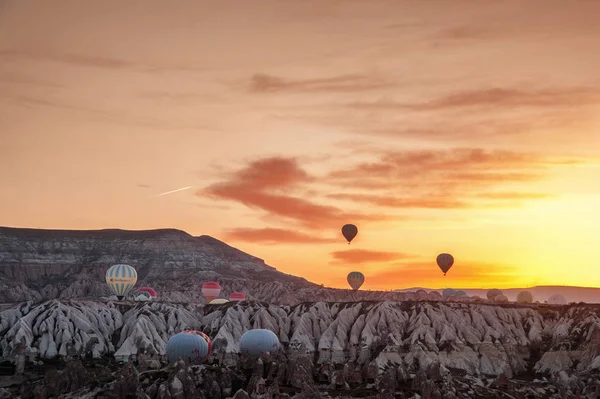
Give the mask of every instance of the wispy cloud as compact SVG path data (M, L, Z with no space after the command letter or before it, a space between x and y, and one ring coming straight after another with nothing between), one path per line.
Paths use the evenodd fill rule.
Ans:
M265 244L269 245L282 244L306 244L327 243L340 242L340 238L326 238L314 233L310 234L299 231L274 228L239 228L225 232L225 236L228 240L235 241L240 241Z
M379 251L356 249L351 249L344 251L339 251L331 252L332 259L331 264L352 264L375 263L384 263L413 257L412 256L404 253Z
M333 77L323 78L290 80L267 74L256 74L251 77L249 88L250 92L263 93L268 93L292 91L307 92L314 92L318 91L329 92L348 92L373 90L392 86L391 83L374 77L363 75L342 75Z

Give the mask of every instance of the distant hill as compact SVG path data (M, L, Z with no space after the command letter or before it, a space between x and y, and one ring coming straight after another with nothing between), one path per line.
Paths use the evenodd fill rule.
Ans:
M567 302L575 302L600 303L600 288L569 286L536 286L527 288L517 288L501 289L510 301L515 301L518 294L522 291L528 291L532 293L535 301L545 302L551 295L558 293L562 295L566 298ZM454 288L465 291L469 296L478 296L485 298L489 288L481 289L474 289ZM441 293L442 289L416 288L397 290L393 292L413 292L420 289L428 291L436 291Z

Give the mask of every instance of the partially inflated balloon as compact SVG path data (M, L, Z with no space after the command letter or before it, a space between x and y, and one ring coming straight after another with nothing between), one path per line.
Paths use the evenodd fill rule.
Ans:
M276 334L270 330L264 329L253 329L245 332L240 339L240 352L245 355L253 357L256 357L268 352L270 353L275 352L280 348L280 343Z
M567 302L564 296L560 294L554 294L550 296L547 302L548 304L561 305L565 305L568 303Z
M352 289L356 291L357 290L361 287L365 280L365 279L364 275L360 272L353 271L355 272L350 272L347 277L347 280Z
M149 298L152 299L153 299L157 298L157 294L155 290L153 288L147 287L141 287L135 292L138 294L143 292L147 293Z
M495 297L503 294L503 292L501 290L497 289L491 289L489 290L488 290L486 295L489 301L490 300L494 300Z
M171 337L167 343L166 352L169 363L172 363L181 359L190 363L198 363L205 359L210 353L210 349L209 344L204 337L193 331L184 331Z
M203 284L202 288L202 292L207 302L209 302L216 298L219 294L221 290L221 286L216 282L207 282Z
M244 293L240 292L234 292L230 294L229 299L231 301L235 302L242 301L246 300L246 297Z
M530 291L521 291L517 296L517 303L524 304L529 304L533 303L533 297Z
M437 256L436 260L437 264L444 274L445 275L453 265L454 264L454 260L453 256L447 253L442 253Z
M345 238L348 242L349 245L353 239L357 236L358 230L357 226L356 226L352 224L347 224L342 227L342 233Z
M137 282L137 271L131 266L123 264L112 265L107 271L105 278L108 285L118 298L120 300L128 294Z

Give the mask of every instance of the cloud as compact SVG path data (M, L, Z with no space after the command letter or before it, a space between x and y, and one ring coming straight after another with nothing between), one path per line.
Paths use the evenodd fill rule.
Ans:
M517 108L524 107L576 107L600 104L600 89L595 87L574 87L531 90L492 87L483 89L461 91L429 101L420 103L402 103L392 100L386 99L370 102L356 102L349 104L350 108L373 110L398 110L402 109L418 111L424 111L471 107Z
M313 234L308 234L292 230L288 230L276 228L239 228L237 229L230 230L225 233L226 238L230 240L235 240L247 242L269 244L305 244L326 243L341 242L340 239L328 238L321 237Z
M251 77L249 88L251 92L262 93L269 93L290 91L309 92L328 91L347 92L372 90L391 86L391 84L372 77L360 75L343 75L326 78L307 79L299 80L288 80L268 74L256 74Z
M262 159L252 162L246 167L230 175L228 180L208 186L196 194L201 197L208 196L217 199L229 200L241 203L251 208L260 209L274 216L295 220L310 228L325 228L342 225L349 220L358 221L374 221L390 219L390 216L347 212L330 205L322 205L304 198L292 196L291 193L299 189L304 185L315 181L315 178L299 167L296 159L290 158L272 157Z
M412 256L402 253L365 250L359 249L352 249L345 251L336 251L331 253L333 260L330 264L351 264L374 263L382 263L408 258Z
M326 195L330 199L355 202L390 208L428 208L445 209L487 207L519 206L523 201L550 198L552 194L540 192L532 193L514 189L514 185L536 182L546 178L550 167L559 167L563 164L570 165L572 161L567 162L543 157L533 154L500 150L488 151L476 148L459 148L448 150L422 150L395 152L384 152L374 161L361 163L349 168L331 171L324 181L339 188L342 192L331 192ZM503 186L511 185L511 190L502 190ZM485 202L490 200L495 200L493 204Z

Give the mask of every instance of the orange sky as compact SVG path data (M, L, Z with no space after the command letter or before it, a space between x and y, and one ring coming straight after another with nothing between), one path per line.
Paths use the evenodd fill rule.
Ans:
M597 261L600 257L600 24L599 0L508 0L504 1L434 0L175 1L144 0L62 1L0 0L0 224L21 227L90 229L107 228L141 229L175 227L195 235L209 234L257 256L281 270L330 286L346 287L345 276L352 269L366 274L365 289L389 289L409 287L502 287L542 284L600 285ZM457 263L444 279L434 263L435 256L442 251L454 253ZM347 222L359 225L360 233L350 248L338 230ZM162 196L156 195L189 186L194 188Z

